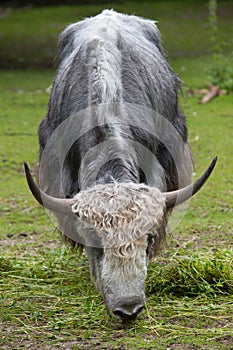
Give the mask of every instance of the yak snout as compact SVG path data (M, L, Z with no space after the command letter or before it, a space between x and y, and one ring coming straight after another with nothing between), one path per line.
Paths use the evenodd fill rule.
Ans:
M134 304L124 304L120 305L113 310L113 314L118 317L123 321L133 320L136 319L137 315L143 310L144 306L145 305L141 303L138 303Z
M128 321L136 319L137 317L142 311L144 307L145 302L146 302L145 294L144 292L137 295L135 295L131 293L128 295L120 298L116 298L113 302L113 300L106 300L106 302L107 308L109 312L113 317L121 320L122 321Z

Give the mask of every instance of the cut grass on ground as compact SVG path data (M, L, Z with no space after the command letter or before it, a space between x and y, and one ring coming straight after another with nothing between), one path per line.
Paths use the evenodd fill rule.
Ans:
M165 248L155 262L150 265L146 284L148 301L146 310L135 323L123 326L112 320L107 313L103 301L90 282L86 257L78 258L76 253L67 248L61 246L59 236L44 210L39 207L28 191L22 169L22 163L25 159L32 165L37 163L37 126L45 113L48 96L46 89L51 83L53 72L17 71L1 72L1 118L0 129L2 140L0 151L1 177L1 241L0 278L1 298L0 310L1 326L1 346L5 349L31 348L50 349L58 348L73 349L88 349L94 347L98 349L163 349L167 347L177 349L229 349L232 345L232 291L233 287L232 264L233 259L232 242L232 187L231 152L233 139L230 133L232 126L231 96L222 96L206 106L198 105L197 97L183 98L181 102L188 116L191 144L196 162L196 172L200 174L214 155L218 154L219 160L216 170L202 191L192 200L183 221L168 238ZM178 73L186 75L186 83L191 86L198 85L197 75L188 75L194 65L201 67L204 73L205 58L176 60L172 63ZM204 77L200 74L199 85Z
M232 266L233 252L228 251L210 252L204 255L194 255L190 250L191 258L173 256L166 265L162 261L153 263L150 267L147 283L147 291L148 301L146 310L143 315L134 323L123 326L110 319L106 312L105 306L101 298L94 290L89 281L87 264L85 256L79 260L69 249L63 247L52 250L45 248L37 251L37 255L31 256L29 249L20 256L4 258L0 262L0 268L4 282L1 288L3 295L4 311L2 315L2 343L6 348L14 348L17 341L21 338L21 346L27 347L54 348L65 346L72 349L90 349L93 345L98 349L137 349L148 348L162 349L169 346L181 344L182 348L191 349L192 343L204 349L211 349L204 346L208 338L208 345L214 349L216 344L222 345L222 349L228 349L224 345L223 339L232 341L232 327L231 310L232 302L228 294L232 292Z

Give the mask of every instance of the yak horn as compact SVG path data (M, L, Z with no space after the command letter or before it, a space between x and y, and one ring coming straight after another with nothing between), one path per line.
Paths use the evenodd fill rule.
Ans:
M213 170L217 161L217 157L216 155L206 170L194 183L183 188L175 191L167 192L165 193L166 197L166 207L167 209L172 208L182 203L190 198L197 192L198 192L205 183L209 177Z
M35 198L41 205L50 210L56 212L67 215L71 213L71 209L70 207L73 203L74 205L74 200L70 199L52 197L41 190L34 181L27 163L24 163L24 167L27 181L29 187L32 193Z
M28 185L33 195L38 202L46 208L52 211L67 215L71 213L71 205L75 203L74 199L58 198L54 197L47 194L40 189L34 181L27 163L24 163L25 172ZM182 203L192 197L205 183L209 177L213 170L217 161L217 155L211 163L207 169L194 183L183 188L178 190L164 193L166 197L166 209L172 208Z

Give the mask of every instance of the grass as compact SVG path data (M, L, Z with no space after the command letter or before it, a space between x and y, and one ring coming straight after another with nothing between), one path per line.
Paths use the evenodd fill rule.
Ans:
M110 0L108 4L96 5L44 7L40 8L27 8L8 10L8 12L3 12L0 23L0 30L1 34L0 38L1 44L0 61L3 67L45 67L52 66L54 61L54 54L59 33L69 24L86 17L95 15L105 8L114 8L115 10L147 17L159 21L158 25L162 33L166 49L170 57L178 57L208 54L212 53L212 43L211 39L212 35L209 27L208 16L209 16L207 3L202 1L147 1L143 2L135 1L128 1L117 4ZM233 41L231 33L232 29L232 23L233 5L232 1L221 1L218 12L219 16L219 39L223 48L223 52L231 53Z
M148 277L147 286L148 303L145 314L133 324L123 326L112 321L107 314L101 298L93 289L88 277L88 270L85 257L79 260L68 248L60 247L53 251L45 247L38 250L36 255L32 255L30 250L16 257L1 258L0 267L4 281L1 286L4 308L2 315L2 342L6 349L11 343L14 347L20 337L22 346L26 348L29 343L31 348L38 346L43 349L46 344L52 347L62 346L63 342L68 346L72 345L72 349L82 349L96 347L100 349L120 349L132 349L152 348L161 349L165 347L180 344L184 348L189 348L192 343L203 346L206 340L215 347L216 343L221 345L223 338L232 341L232 322L230 309L233 302L229 296L232 291L233 272L232 267L233 252L228 251L211 253L211 257L191 254L191 259L173 256L166 267L158 262L151 265ZM195 289L190 294L190 276L194 281ZM215 281L208 278L212 271ZM176 279L179 273L182 281ZM223 345L222 349L229 349ZM135 336L138 341L135 345ZM218 278L216 271L220 272Z
M19 338L25 347L30 343L32 347L38 344L41 348L49 344L53 347L57 344L61 346L63 342L68 346L72 341L78 349L83 349L87 343L89 347L116 349L125 344L124 349L131 348L140 349L146 347L162 349L173 344L178 344L177 340L182 336L182 348L193 343L197 345L205 344L206 339L214 346L217 342L221 343L223 337L229 337L228 346L231 339L232 325L228 310L231 305L228 298L222 295L209 298L204 294L192 299L187 297L177 298L164 295L148 295L148 307L144 320L140 319L134 324L122 327L109 319L99 296L94 293L86 278L84 280L89 288L84 288L74 283L75 274L72 266L73 273L69 274L69 263L65 269L67 279L62 278L58 273L45 279L36 277L31 278L16 276L11 273L10 277L15 277L12 285L13 299L8 298L5 309L8 315L3 317L4 327L2 331L3 337L2 341L5 346L11 344L15 345ZM22 264L23 269L22 274L24 274L26 264ZM81 296L80 287L86 294ZM79 267L76 273L81 272ZM137 341L135 346L135 336Z
M233 257L232 240L233 236L232 195L232 158L233 140L231 135L232 127L232 95L220 96L207 105L199 105L197 96L181 96L181 104L188 117L189 137L196 164L196 177L202 172L215 154L219 156L218 164L211 178L199 194L192 199L183 221L167 238L167 243L159 256L149 267L147 282L147 303L145 311L134 323L122 325L108 315L101 297L90 282L86 256L78 257L77 253L62 245L59 234L45 211L39 207L28 191L21 164L26 160L32 165L37 164L37 126L45 114L48 97L46 90L51 83L54 74L53 70L0 71L0 164L1 170L0 193L0 311L0 349L93 349L172 349L232 349L233 338L232 334L233 324L232 316L233 292ZM171 65L186 83L187 87L200 88L205 84L206 70L211 57L207 55L198 57L181 57L171 59ZM54 21L71 21L70 8L64 8L64 18L60 8L54 10ZM158 10L159 18L178 18L171 12L164 12L168 8L159 1ZM32 17L34 22L48 21L52 10L44 8L43 16ZM23 15L36 13L37 9L28 10L14 11L12 17L17 15L19 24ZM147 17L146 9L138 2L133 9L141 9ZM84 16L90 9L84 6L79 8ZM10 35L18 28L14 17L11 23L15 25ZM191 47L188 42L183 52L191 52ZM188 31L192 32L192 27L187 20ZM191 5L190 10L201 4L196 3ZM176 47L171 41L170 51ZM194 17L201 18L199 11ZM188 16L189 12L184 12L183 16Z
M94 289L89 279L88 265L85 256L78 258L76 253L61 245L59 235L43 209L38 206L28 191L22 169L24 159L35 165L37 161L37 125L45 113L48 96L46 90L52 79L53 71L1 71L1 121L0 126L2 142L0 151L1 177L1 238L0 283L1 297L0 312L2 337L0 341L3 348L17 348L24 347L86 349L94 347L98 349L163 349L168 347L178 349L229 349L232 343L232 291L233 287L232 214L232 183L231 160L232 139L229 132L232 124L231 96L222 96L205 106L199 105L196 97L184 98L181 102L187 114L191 144L196 161L196 170L198 174L202 172L213 155L218 154L219 160L217 167L208 183L192 201L183 221L168 238L167 244L158 259L150 265L147 282L147 308L143 315L133 324L124 326L113 321L108 315L101 297ZM178 73L182 74L190 86L200 86L203 82L205 58L185 59L175 59L172 63ZM197 74L191 75L194 64L200 67L199 84Z

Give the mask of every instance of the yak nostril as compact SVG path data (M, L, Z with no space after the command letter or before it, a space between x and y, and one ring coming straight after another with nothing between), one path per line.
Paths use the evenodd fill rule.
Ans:
M116 316L118 316L123 320L131 320L135 319L138 314L143 310L143 306L142 304L136 305L122 305L116 308L113 312Z

